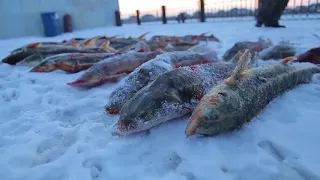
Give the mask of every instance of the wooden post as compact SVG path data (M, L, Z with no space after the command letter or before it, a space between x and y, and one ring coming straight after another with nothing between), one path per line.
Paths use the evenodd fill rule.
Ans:
M162 6L162 20L163 24L167 24L166 11L166 7L164 6Z
M116 27L117 26L121 26L122 24L120 13L119 11L115 11Z
M140 14L139 10L136 10L137 24L140 25L141 25Z
M200 22L205 22L205 5L204 1L206 0L199 0L200 2Z

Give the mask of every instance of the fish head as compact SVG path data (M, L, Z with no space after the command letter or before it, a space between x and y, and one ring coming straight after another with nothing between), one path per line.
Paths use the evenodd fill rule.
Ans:
M120 118L116 125L117 133L123 135L127 135L147 130L165 121L179 117L191 111L191 110L188 106L184 106L183 99L180 94L178 90L170 86L170 83L165 83L167 82L160 83L158 78L157 80L150 84L145 87L139 91L128 101L124 104L120 112Z
M230 125L230 120L235 120L236 116L235 115L238 107L234 107L232 103L233 96L227 93L222 91L218 89L215 93L206 94L201 101L192 113L185 131L187 137L195 134L210 135L219 133L221 129L225 129L225 125L226 126Z
M104 76L100 73L97 71L88 71L86 72L76 80L72 82L66 83L69 85L75 87L92 87L103 83L104 81Z
M240 43L236 43L229 49L224 53L223 58L225 61L228 61L232 59L238 52L239 51L243 49L241 43L239 42Z

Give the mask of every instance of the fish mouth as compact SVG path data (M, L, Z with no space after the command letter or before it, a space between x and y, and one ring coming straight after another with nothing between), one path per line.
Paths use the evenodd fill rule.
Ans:
M193 120L189 121L189 122L185 131L186 137L192 136L192 135L196 134L197 127L199 123L199 121L197 120Z
M83 87L87 84L85 83L89 81L87 80L80 79L72 82L68 82L67 85L75 87Z
M105 112L108 114L120 114L120 108L110 105L106 105L105 108Z
M100 76L92 79L88 78L84 79L81 79L81 78L75 81L67 83L67 85L69 85L75 87L93 87L98 86L104 84L108 82L112 83L116 83L123 74L117 74L115 75L111 75L106 77L102 75L98 75Z
M125 136L135 134L140 132L140 131L136 129L136 123L132 122L127 123L127 121L124 121L120 120L115 124L114 128L115 128L111 133L112 135L121 136Z
M194 111L190 118L190 119L185 131L186 137L188 137L192 135L196 134L196 131L200 121L200 115L201 115L203 111L201 109L199 110Z

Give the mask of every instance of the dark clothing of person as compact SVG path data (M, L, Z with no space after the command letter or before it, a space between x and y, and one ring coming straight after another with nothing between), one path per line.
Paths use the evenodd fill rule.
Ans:
M279 24L279 20L285 9L287 5L289 0L259 0L258 11L257 9L256 19L257 21L256 25L257 27L261 27L263 24L267 27L286 27L284 26Z

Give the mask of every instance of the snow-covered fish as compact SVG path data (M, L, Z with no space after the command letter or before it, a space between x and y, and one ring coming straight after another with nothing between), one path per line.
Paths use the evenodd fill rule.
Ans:
M75 73L89 68L94 64L106 58L111 57L116 55L116 53L63 53L65 54L60 54L48 57L41 63L34 67L30 72L51 72L55 70L62 70L69 73Z
M228 61L232 59L235 54L237 54L238 51L244 51L245 49L249 49L250 53L253 54L256 52L259 52L271 46L272 46L272 44L271 40L265 40L261 38L259 38L257 42L247 41L243 41L235 43L232 47L225 52L223 56L223 60Z
M84 87L88 88L96 86L101 85L107 82L115 82L119 80L123 76L133 71L142 64L154 58L158 55L163 53L160 51L154 51L152 52L129 52L114 56L103 60L95 64L90 68L79 78L73 82L68 83L68 85L76 87Z
M264 60L277 59L282 59L287 57L294 56L296 52L296 51L294 47L290 42L282 41L277 44L268 48L265 49L260 52L259 55L260 59Z
M242 57L237 66L230 77L223 83L214 87L202 99L192 114L188 124L184 133L188 136L195 134L208 135L215 135L222 132L226 132L237 128L250 121L262 111L272 100L300 84L310 82L314 73L320 73L320 67L312 66L300 66L288 65L288 61L285 60L280 63L273 64L247 70L246 62L249 58L249 50L246 50Z
M151 83L140 90L128 101L124 104L120 112L120 118L116 125L116 129L112 134L127 135L147 130L157 125L185 115L193 111L193 110L199 102L202 97L214 86L220 83L225 79L229 77L237 64L238 59L231 62L230 64L223 61L218 61L213 63L207 64L196 65L174 69L162 74ZM256 56L253 61L257 60Z
M212 52L201 54L192 52L184 51L179 51L175 52L169 52L158 56L154 59L150 61L145 63L138 68L123 79L117 85L114 91L110 95L108 103L105 106L105 112L112 114L117 114L125 103L131 98L142 88L150 83L154 80L160 75L166 72L175 68L192 65L199 64L211 63L219 60L218 59L216 52Z

